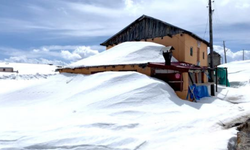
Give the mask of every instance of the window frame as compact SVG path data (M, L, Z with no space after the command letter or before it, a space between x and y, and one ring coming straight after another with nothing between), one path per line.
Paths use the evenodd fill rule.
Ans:
M193 56L193 47L190 47L190 56Z

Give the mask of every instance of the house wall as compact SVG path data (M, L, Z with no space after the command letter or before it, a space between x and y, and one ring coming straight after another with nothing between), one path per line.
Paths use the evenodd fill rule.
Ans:
M188 89L189 85L192 85L192 83L187 72L183 72L185 73L182 73L183 81L183 90L181 91L175 91L178 97L182 99L186 100L188 92ZM208 79L205 73L198 72L200 73L194 73L191 74L191 78L192 78L195 84L199 86L200 85L204 85L208 86L209 85L210 87L210 84L208 84ZM197 77L194 75L196 74L200 77L197 78L198 80L197 82L195 78ZM188 101L189 100L191 101L190 97L188 97ZM207 70L206 73L208 73Z
M161 37L152 39L147 39L147 41L152 42L153 42L164 45L165 46L174 46L172 47L176 50L173 50L173 55L177 60L182 61L184 60L185 52L184 50L183 52L184 46L183 44L182 44L185 39L184 38L181 34L178 34L171 37L167 36L164 36L162 39Z
M110 71L136 71L143 74L150 76L151 76L151 68L147 67L143 68L138 65L118 65L114 66L110 66L104 67L106 66L96 67L83 68L75 69L68 69L70 68L63 69L59 69L60 74L61 73L66 72L64 73L68 73L85 74L91 74L99 72Z
M152 39L148 39L145 41L152 42L153 42L161 44L165 46L173 46L175 50L173 50L173 56L179 61L193 64L197 65L198 59L197 57L198 53L198 42L200 43L200 50L199 54L200 66L207 66L207 45L204 43L200 41L197 41L196 39L191 36L187 34L178 34L171 37L168 36L160 37ZM190 56L190 48L193 47L193 56ZM110 46L106 47L107 50L111 48L116 45L112 45L114 46ZM144 41L146 40L141 40ZM203 57L204 54L204 59Z
M188 89L189 83L188 73L186 72L184 73L182 73L183 83L183 90L181 91L176 91L177 96L180 98L185 100L188 93Z
M115 46L116 45L110 45L106 47L106 51L107 50Z
M184 45L185 53L185 57L184 62L190 63L193 64L198 65L198 55L199 57L199 65L202 66L207 66L207 45L204 43L198 40L197 40L191 36L187 34L184 34L185 40ZM193 50L193 54L191 57L190 53L190 49L192 48ZM198 51L199 48L199 53Z

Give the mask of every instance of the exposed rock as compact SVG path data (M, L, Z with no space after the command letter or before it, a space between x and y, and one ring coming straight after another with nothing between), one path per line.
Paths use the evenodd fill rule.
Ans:
M237 126L237 130L239 130L239 132L237 134L237 142L236 149L239 150L250 150L250 119L248 119L245 123L241 124L238 128Z
M227 146L228 150L236 150L236 147L237 137L233 137L231 138L230 138Z
M249 132L250 132L250 118L247 120L238 127L237 128L238 131Z

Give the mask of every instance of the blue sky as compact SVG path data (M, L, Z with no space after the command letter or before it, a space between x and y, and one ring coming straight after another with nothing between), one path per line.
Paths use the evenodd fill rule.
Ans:
M208 0L151 0L0 0L0 7L0 61L6 61L62 64L68 63L93 55L106 49L99 44L122 29L137 18L144 14L151 16L188 30L207 40L208 40L208 10L207 8ZM215 0L213 6L215 10L213 15L214 23L214 43L216 50L221 50L222 40L226 40L226 45L232 55L232 60L234 60L233 55L243 49L250 50L250 38L248 35L250 31L250 0Z

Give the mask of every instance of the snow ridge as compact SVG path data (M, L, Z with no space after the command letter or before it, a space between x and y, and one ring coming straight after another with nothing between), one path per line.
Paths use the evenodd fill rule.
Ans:
M38 74L40 73L32 74L16 74L10 73L12 74L7 73L4 73L0 74L0 80L26 80L41 79L46 79L50 76L52 76L56 75L56 73L52 74Z

